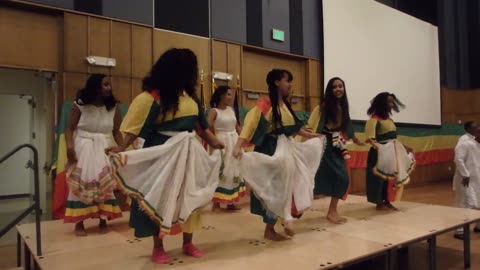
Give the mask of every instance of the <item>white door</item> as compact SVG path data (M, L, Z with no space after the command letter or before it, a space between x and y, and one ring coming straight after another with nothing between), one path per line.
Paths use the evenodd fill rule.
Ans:
M0 152L0 157L2 157L19 145L32 142L33 110L31 103L34 99L30 96L8 95L0 94L0 125L1 129ZM30 149L24 148L11 157L7 160L0 164L0 196L9 195L30 194L33 186L33 172L31 168L26 168L26 164L31 160L33 163L33 156Z

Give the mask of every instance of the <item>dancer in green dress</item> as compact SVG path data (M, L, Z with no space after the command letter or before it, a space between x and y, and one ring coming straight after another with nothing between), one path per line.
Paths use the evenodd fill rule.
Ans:
M287 99L293 78L292 74L288 71L279 69L274 69L267 74L267 80L269 92L269 98L264 98L259 101L256 106L249 111L245 119L243 128L238 140L233 151L234 157L240 158L242 155L242 147L247 141L256 145L254 151L270 156L276 154L279 142L279 138L289 138L294 135L298 134L306 138L313 138L321 136L303 128L303 124L296 116L290 104ZM251 213L262 217L263 221L266 225L264 233L264 237L269 240L278 241L285 240L286 237L276 232L274 228L278 218L271 209L267 209L268 205L258 196L252 192L251 195ZM277 177L274 184L278 187L283 186L289 179ZM290 222L285 227L286 235L293 236L294 232ZM273 187L267 190L257 192L262 195L269 192ZM292 153L284 153L280 154L292 156ZM292 216L296 216L297 212L293 211ZM312 168L312 178L314 173L315 168ZM267 179L259 179L265 182ZM317 145L321 145L320 140ZM281 197L280 193L277 197ZM260 171L255 172L260 174Z
M345 197L348 191L349 183L349 178L343 153L344 149L339 144L334 142L334 139L345 135L355 143L361 145L360 141L355 137L350 118L348 100L344 81L340 78L336 77L330 80L327 84L325 92L324 100L321 105L317 106L312 112L308 122L308 127L314 131L325 135L327 140L325 152L322 161L315 177L315 186L314 193L316 197L327 196L331 197L331 201L327 215L327 219L331 222L337 224L345 223L347 219L340 216L337 210L339 200Z

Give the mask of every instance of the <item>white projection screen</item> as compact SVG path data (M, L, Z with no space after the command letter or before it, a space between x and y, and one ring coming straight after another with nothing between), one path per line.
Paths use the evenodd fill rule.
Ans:
M408 107L398 114L393 114L393 119L397 122L402 123L428 125L441 125L441 99L438 42L438 32L437 27L382 4L373 0L323 0L324 36L324 66L325 85L331 77L340 77L345 80L350 106L351 120L365 120L369 117L365 114L372 98L377 94L384 91L393 92Z

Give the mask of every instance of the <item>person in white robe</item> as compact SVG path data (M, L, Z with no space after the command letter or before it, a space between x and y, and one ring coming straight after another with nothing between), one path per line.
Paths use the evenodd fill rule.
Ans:
M466 134L461 136L455 148L455 158L454 158L456 169L453 181L453 186L455 193L455 207L474 209L480 209L480 129L480 125L474 122L466 122L465 127ZM455 234L455 238L463 240L463 229L458 229ZM480 233L480 223L475 226L474 232Z

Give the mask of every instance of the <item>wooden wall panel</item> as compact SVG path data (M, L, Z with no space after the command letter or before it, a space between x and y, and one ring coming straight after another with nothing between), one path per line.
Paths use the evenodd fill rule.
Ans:
M132 100L138 95L141 93L142 93L142 80L140 79L132 79Z
M129 104L132 100L132 81L130 78L120 77L111 77L111 81L113 92L116 98L123 104Z
M258 100L256 99L249 99L247 96L249 93L250 92L242 91L242 98L243 102L242 106L249 109L255 106L256 106ZM266 93L261 93L259 98L268 97L268 94Z
M86 56L88 56L88 17L83 15L78 15L70 13L65 13L64 16L64 70L68 72L81 72L85 73L88 72L88 64L86 60Z
M226 42L218 41L214 40L212 44L213 48L212 49L212 60L213 58L212 67L213 71L222 72L228 72L228 59L227 48L227 44Z
M132 77L137 78L143 78L150 71L152 64L156 59L153 59L153 50L152 29L150 28L132 25Z
M306 100L306 104L305 106L307 111L311 112L316 106L320 104L320 100L321 101L319 97L307 97Z
M307 63L307 84L306 95L312 97L321 97L323 94L323 81L321 75L321 67L319 61L309 59Z
M233 75L233 80L229 84L231 87L236 89L235 95L237 95L238 101L240 106L243 106L243 100L241 90L242 86L241 84L242 72L241 74L242 68L242 48L240 45L232 44L227 44L227 72Z
M89 56L93 56L110 57L111 55L110 49L111 33L111 21L109 20L92 17L89 17L88 38L89 52ZM89 73L103 73L109 75L110 73L110 68L104 67L89 66Z
M65 72L63 78L63 93L64 101L73 101L76 96L76 93L85 86L86 81L88 77L88 75L83 73L73 73Z
M318 105L323 92L322 90L323 84L321 79L320 66L319 61L310 59L307 62L307 74L306 83L307 83L305 96L307 96L306 109L308 111L313 111L314 107Z
M61 107L63 103L64 99L64 87L64 74L63 72L56 75L57 83L57 98L56 100L58 105L57 110L57 115L60 115L61 113ZM52 106L54 106L53 104Z
M61 22L60 18L56 16L30 12L26 11L0 7L0 65L10 67L14 67L57 71L61 70L60 56L61 46Z
M131 77L132 69L132 38L131 25L126 23L112 22L111 35L111 57L116 59L116 67L112 68L111 72L112 76Z
M464 113L468 113L473 111L473 107L471 101L473 91L451 90L444 89L442 92L442 112Z
M445 123L457 123L460 121L463 123L470 120L475 121L480 121L480 89L476 90L464 90L446 89L442 89L442 121Z
M227 44L227 57L228 59L227 64L228 62L227 72L233 75L234 75L234 81L235 79L236 81L237 77L241 77L242 48L240 45L232 44Z
M292 107L294 111L305 111L306 108L305 97L294 97L292 98L296 100L291 101Z
M349 174L350 178L350 193L359 194L365 193L366 189L366 170L364 169L352 169Z
M242 48L240 45L228 43L222 41L218 41L214 40L212 44L213 48L212 49L213 56L212 54L212 70L214 71L225 72L233 75L233 80L228 83L229 86L233 89L241 88L241 82L240 84L241 74ZM242 107L242 94L236 92L234 93L239 95L239 103ZM227 83L228 82L218 81L216 83L217 86L222 85L227 85Z
M319 61L315 60L307 60L307 84L306 95L310 97L320 97L321 95L320 74L320 65Z
M244 89L260 91L267 91L267 86L265 80L267 73L274 68L287 69L294 75L294 80L292 86L293 95L305 96L306 80L306 73L305 61L304 59L294 58L272 54L265 52L252 51L244 48L243 55L243 62L242 71L243 77L242 84Z
M413 173L411 177L411 185L422 185L434 182L445 180L449 180L453 179L454 169L455 168L453 162L448 162L446 163L439 163L430 165L422 166L418 166Z
M190 48L196 55L198 60L199 70L204 72L204 82L205 100L210 100L211 92L210 56L210 39L176 33L158 30L154 30L154 36L153 49L154 59L157 59L162 53L171 48ZM198 87L198 94L200 91L200 87Z

